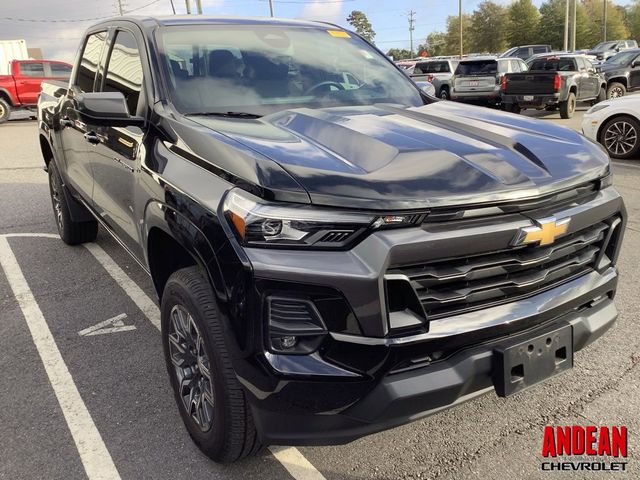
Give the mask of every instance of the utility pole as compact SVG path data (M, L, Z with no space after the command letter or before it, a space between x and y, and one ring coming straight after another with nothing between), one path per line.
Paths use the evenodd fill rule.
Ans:
M123 0L118 0L116 1L119 15L122 16L124 15L124 11Z
M410 55L412 59L413 57L413 32L415 28L414 25L414 17L416 13L415 11L411 10L408 14L409 29L410 39Z
M186 12L187 14L191 14L191 9L190 0L185 0L186 6Z
M202 1L200 0L196 0L197 13L200 15L202 15L203 11L202 10Z
M565 0L566 6L565 18L564 37L563 51L568 51L569 47L568 42L569 44L569 32L570 4L570 0Z
M459 24L460 46L460 58L464 57L463 56L463 27L462 6L462 0L459 0Z
M604 0L603 5L603 41L607 42L607 17L608 11L607 13L608 7L608 0Z
M270 16L273 17L274 17L274 13L273 0L269 0Z
M572 32L571 47L571 51L575 52L576 48L576 40L577 18L577 0L573 0L573 25Z
M175 15L176 13L174 2L173 0L170 0L170 2L173 14Z

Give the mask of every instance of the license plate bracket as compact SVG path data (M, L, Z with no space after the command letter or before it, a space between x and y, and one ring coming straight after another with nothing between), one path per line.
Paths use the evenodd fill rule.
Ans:
M524 97L523 95L523 100L526 101L532 101L534 100L534 96L532 95L525 95Z
M573 352L572 329L571 325L563 325L529 339L500 346L494 349L493 380L495 390L497 395L503 397L512 395L572 368L573 364Z

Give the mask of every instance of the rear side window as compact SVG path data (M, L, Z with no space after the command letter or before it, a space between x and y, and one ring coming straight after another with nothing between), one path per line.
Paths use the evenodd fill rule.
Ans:
M52 77L68 79L70 77L72 69L69 65L54 63L48 65L50 65Z
M450 72L449 66L449 62L426 62L418 65L416 68L417 71L425 74L434 73L446 73Z
M112 92L120 92L124 95L130 114L135 115L137 111L142 87L143 72L140 54L135 38L130 32L124 31L119 31L116 36L107 66L105 83L103 91Z
M534 46L536 47L532 47L533 54L537 54L546 53L548 50L549 49L545 46Z
M524 47L526 48L519 48L516 52L514 56L522 59L526 59L530 57L530 52L529 47Z
M454 74L459 75L465 75L476 76L496 74L497 72L497 60L479 60L477 61L471 61L463 62L459 63Z
M77 75L75 84L81 92L93 92L95 79L104 44L106 39L106 32L99 32L89 36L85 44Z
M20 63L20 71L23 76L38 77L45 77L44 68L44 64L41 62L31 62L29 63Z
M545 58L543 59L538 59L531 63L529 70L534 71L577 71L575 60L572 58Z

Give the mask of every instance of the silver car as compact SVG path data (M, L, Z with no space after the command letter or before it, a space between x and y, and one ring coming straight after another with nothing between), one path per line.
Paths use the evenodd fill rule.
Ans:
M527 71L527 65L522 59L516 58L476 57L461 60L458 65L453 76L453 88L450 99L457 101L487 105L497 105L501 103L501 84L504 75L508 73L517 73Z
M434 58L423 61L417 62L409 76L416 82L425 81L432 83L435 89L437 96L443 99L449 99L452 88L451 79L459 61L458 59L438 58Z

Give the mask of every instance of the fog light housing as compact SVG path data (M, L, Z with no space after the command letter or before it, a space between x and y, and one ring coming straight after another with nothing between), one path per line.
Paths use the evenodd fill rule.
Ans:
M274 296L268 296L267 301L267 310L269 345L269 349L275 353L294 354L309 354L316 350L327 335L328 331L320 315L313 302L309 299Z

